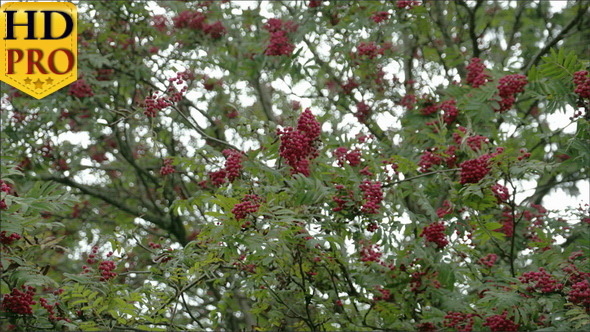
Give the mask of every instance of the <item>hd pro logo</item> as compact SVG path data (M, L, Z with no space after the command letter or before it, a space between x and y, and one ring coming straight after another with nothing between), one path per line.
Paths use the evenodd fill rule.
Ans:
M0 44L1 59L0 80L38 99L42 98L77 80L77 10L74 4L66 2L10 2L0 6L0 26L2 30Z

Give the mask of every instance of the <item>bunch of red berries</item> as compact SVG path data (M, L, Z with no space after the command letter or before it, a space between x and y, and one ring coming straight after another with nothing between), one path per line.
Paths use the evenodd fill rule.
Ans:
M264 27L270 34L270 42L265 51L265 55L272 56L291 55L296 46L290 42L288 34L296 31L299 26L292 21L284 21L274 18L270 18L264 26Z
M363 101L359 101L356 105L357 110L354 115L358 120L361 123L365 123L371 112L371 108Z
M490 254L489 254L479 260L479 263L490 268L494 265L497 259L497 255L492 253Z
M586 279L583 280L572 285L572 289L568 294L568 300L572 303L584 306L590 308L590 282Z
M485 154L480 157L462 162L459 166L461 167L461 177L460 182L461 184L472 183L477 183L487 175L491 169L489 165L489 161L492 155L488 154Z
M4 244L5 245L11 245L12 243L21 239L21 237L19 234L15 233L13 233L8 236L6 231L2 231L1 233L0 231L0 243Z
M376 23L379 23L385 21L389 19L390 15L388 12L384 11L379 11L377 12L376 12L371 15L371 19Z
M223 37L227 32L225 28L220 20L217 20L217 21L211 24L205 24L203 30L203 32L211 38L214 39L219 39Z
M247 194L241 201L240 203L235 204L231 211L234 215L236 220L240 220L245 218L249 215L258 211L262 199L258 196L254 194Z
M17 288L13 288L12 292L3 296L2 302L0 307L3 311L21 315L31 315L33 314L31 306L37 303L32 299L35 294L35 288L28 286L22 285L22 291Z
M361 212L369 214L375 214L379 211L383 197L383 193L381 189L381 183L377 181L373 182L365 180L359 185L359 187L363 193L363 198L365 202L361 208Z
M420 172L424 173L429 171L432 167L437 165L441 165L443 161L443 159L441 155L434 152L438 149L436 148L432 148L425 150L420 157L420 160L418 164L420 167L419 172Z
M345 191L344 190L345 187L342 185L336 185L335 188L340 191L341 191L341 193L332 197L332 200L338 205L331 210L335 212L336 212L344 210L349 208L352 207L352 202L354 202L354 196L353 192L349 190Z
M443 121L448 125L449 125L455 121L458 115L458 110L456 106L456 102L453 98L449 100L443 101L439 106L440 108L443 112Z
M163 32L167 29L168 21L167 17L164 15L153 15L152 18L150 25L154 27L157 31Z
M469 65L466 68L468 71L466 79L467 83L468 84L473 87L476 88L483 85L489 81L489 75L485 74L484 71L486 68L485 66L479 58L472 58Z
M474 321L473 317L477 316L476 314L457 312L450 311L446 314L443 322L443 326L450 329L454 331L463 332L469 332L473 330Z
M163 165L160 170L160 175L164 176L167 175L171 174L175 172L174 166L172 164L172 159L168 158L167 158L165 159L164 160Z
M574 73L573 81L576 86L574 92L579 95L579 98L590 99L590 79L589 72L585 70L581 71L578 71Z
M486 322L482 325L489 327L491 331L496 332L505 332L514 331L514 332L518 331L519 325L510 319L506 318L507 314L505 311L502 315L494 315L486 318Z
M101 276L99 280L102 281L107 281L112 279L117 276L117 273L113 272L113 271L116 267L116 263L110 260L104 260L99 263L99 267L98 268L100 272Z
M362 247L360 251L361 261L364 262L374 262L381 263L381 258L382 254L380 250L380 246L378 244L374 244L368 243Z
M419 237L425 237L427 242L431 242L436 244L437 248L441 249L445 247L449 243L444 234L445 228L444 223L440 222L434 222L424 228Z
M142 106L144 107L144 114L148 117L155 117L159 111L163 109L172 105L165 97L158 97L156 93L154 93L145 98Z
M319 140L321 129L320 125L311 112L308 107L301 115L298 121L297 128L288 127L277 131L281 141L281 144L279 149L281 157L285 158L286 162L291 168L291 173L295 175L299 173L309 177L309 160L317 157L318 153L316 145Z
M71 322L71 320L67 318L56 316L54 309L55 307L59 305L57 302L52 305L48 303L47 299L41 297L39 300L41 306L46 309L48 313L48 317L50 321L59 321L63 320L64 321Z
M491 189L493 193L496 198L498 203L508 201L510 194L508 188L498 183L492 185Z
M84 78L81 78L69 85L68 95L71 95L80 98L90 97L94 95L94 94L90 85L86 82Z
M352 93L352 92L355 88L359 87L359 85L353 78L349 78L346 83L341 85L342 90L344 94L348 95Z
M350 151L344 147L338 147L334 152L334 156L337 158L339 167L343 167L346 162L351 166L356 166L360 165L361 161L361 152L358 150L354 150Z
M360 44L356 46L357 50L356 55L357 56L353 55L353 58L368 59L373 59L380 55L384 55L384 48L371 41L372 42L364 42L358 43Z
M515 101L515 95L524 91L524 87L528 82L526 76L519 74L514 74L512 75L506 75L500 79L498 87L499 95L502 99L500 101L500 109L495 110L498 112L503 112L511 108Z
M447 200L445 200L442 205L441 207L436 210L436 213L439 218L442 218L449 214L453 213L453 209L449 201Z
M308 8L314 8L318 7L322 5L322 0L310 0L308 4Z
M11 189L10 185L2 180L0 180L0 191L7 193L8 193L12 190Z
M558 282L558 281L554 276L550 274L542 267L537 271L539 272L532 271L524 273L518 279L524 284L529 284L534 283L534 285L529 285L527 288L528 291L532 291L536 290L542 293L550 293L558 291L563 289L564 285Z
M231 149L226 149L222 151L222 152L226 158L225 165L225 169L228 180L232 182L237 178L238 178L243 167L242 164L242 158L243 154L241 152Z
M228 180L232 182L239 177L243 168L242 162L243 158L243 153L236 150L230 149L226 149L222 151L226 159L223 169L217 171L209 172L208 174L211 182L216 188L222 185ZM203 181L203 186L206 186L206 181Z
M410 0L409 1L405 0L398 0L396 4L397 8L400 9L411 9L415 6L419 6L420 5L420 1L416 1Z
M204 13L197 11L189 10L185 10L177 16L173 18L174 26L176 28L189 28L195 30L201 30L204 28L204 24L206 17Z
M381 294L374 297L374 301L386 301L390 299L391 297L391 295L390 290L382 288L383 287L378 286L377 288L376 286L377 291Z

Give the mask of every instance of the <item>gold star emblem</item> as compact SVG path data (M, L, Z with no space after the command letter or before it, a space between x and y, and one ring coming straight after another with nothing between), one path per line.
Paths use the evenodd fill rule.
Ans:
M43 82L39 79L36 80L38 81L32 82L35 84L35 88L37 89L41 89L44 83L45 82Z
M32 80L28 77L24 80L25 84L30 84Z
M49 78L46 80L47 85L48 83L49 85L53 83L53 79Z

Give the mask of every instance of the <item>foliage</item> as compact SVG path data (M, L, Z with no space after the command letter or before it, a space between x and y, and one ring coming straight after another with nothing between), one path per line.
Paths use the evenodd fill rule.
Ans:
M590 321L590 210L587 205L550 212L541 205L551 192L561 189L576 196L580 182L590 178L590 82L588 58L588 2L570 1L555 14L547 1L474 1L276 1L248 4L225 1L188 2L80 1L79 81L40 101L2 85L1 281L3 330L370 330L567 330L588 328ZM524 183L535 183L533 192L524 190Z

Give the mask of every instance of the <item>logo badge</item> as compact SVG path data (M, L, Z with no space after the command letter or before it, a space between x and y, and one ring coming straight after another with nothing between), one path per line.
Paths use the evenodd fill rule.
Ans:
M0 52L1 63L0 74L0 80L38 99L42 98L77 80L77 9L74 4L67 2L10 2L0 6L0 25L1 29Z

